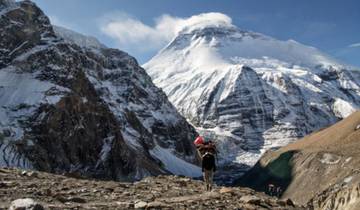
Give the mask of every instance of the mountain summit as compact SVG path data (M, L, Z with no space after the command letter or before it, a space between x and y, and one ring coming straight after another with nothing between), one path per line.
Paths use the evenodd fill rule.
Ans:
M323 53L315 48L304 45L292 40L282 41L262 34L240 29L228 22L222 23L218 21L214 24L203 21L195 27L184 27L172 41L154 57L143 66L151 76L155 84L163 89L171 101L177 108L197 129L201 133L218 142L221 156L221 163L244 163L252 166L263 152L270 148L284 145L315 130L319 129L334 123L350 114L360 107L360 71L356 71L351 67L343 64Z

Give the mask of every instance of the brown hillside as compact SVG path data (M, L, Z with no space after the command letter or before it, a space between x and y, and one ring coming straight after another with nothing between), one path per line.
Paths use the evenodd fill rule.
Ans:
M347 118L341 121L330 127L311 134L296 142L284 147L277 151L277 153L282 153L286 151L295 150L310 152L328 151L329 152L338 152L339 154L348 155L352 154L359 155L360 141L360 129L356 130L356 128L360 123L360 110Z
M290 198L301 204L305 204L309 202L316 202L315 209L324 209L325 207L329 209L360 209L359 201L359 182L360 178L359 174L360 160L360 128L356 129L360 124L360 110L347 118L330 127L313 133L303 138L296 142L275 151L268 151L264 155L254 167L238 181L238 185L251 187L257 190L263 191L267 191L268 184L274 184L277 186L281 186L284 191L282 195L283 198ZM356 207L349 207L350 203ZM341 193L346 191L352 193ZM337 206L338 202L343 204ZM356 193L353 193L354 189ZM325 193L327 197L324 197Z

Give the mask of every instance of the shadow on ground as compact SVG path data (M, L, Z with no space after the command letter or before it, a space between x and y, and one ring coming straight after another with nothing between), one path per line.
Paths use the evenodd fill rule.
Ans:
M297 151L287 151L289 152L282 153L279 157L272 161L267 165L263 166L259 162L239 179L234 182L234 185L244 187L248 187L253 189L257 191L261 191L270 194L269 187L270 184L281 188L281 191L278 196L280 196L285 192L292 180L292 172L293 168L292 163L292 158Z
M223 166L219 166L216 171L214 175L214 183L218 185L219 186L225 186L229 187L233 186L235 181L237 180L247 172L251 167L245 164L237 163L230 163ZM201 180L204 178L200 177L198 177L193 179L197 180Z

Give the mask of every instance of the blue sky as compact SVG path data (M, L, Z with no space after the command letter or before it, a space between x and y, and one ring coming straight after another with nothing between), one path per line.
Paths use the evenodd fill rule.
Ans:
M194 15L210 12L217 12L225 14L231 18L233 24L241 28L259 32L283 40L293 39L304 44L313 46L342 61L360 68L360 0L304 0L300 1L290 0L183 0L179 1L169 0L66 0L57 1L51 0L34 0L50 18L54 24L61 25L79 32L96 37L107 46L121 49L136 57L140 63L144 63L166 44L173 36L174 25Z

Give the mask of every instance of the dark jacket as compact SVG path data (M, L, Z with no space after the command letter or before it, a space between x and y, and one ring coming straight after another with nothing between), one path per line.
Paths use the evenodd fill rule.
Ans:
M215 155L208 152L204 154L202 158L202 171L207 170L211 170L216 171Z

